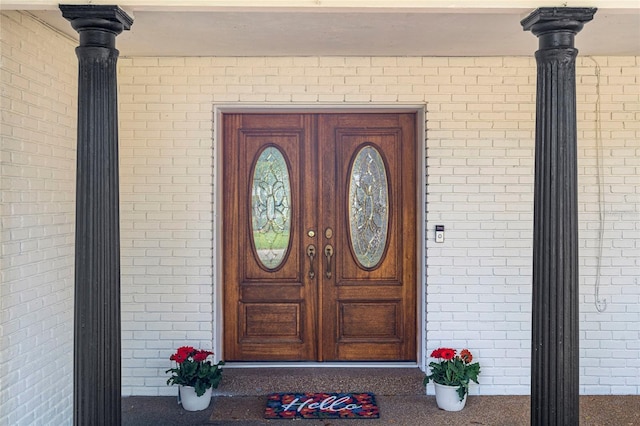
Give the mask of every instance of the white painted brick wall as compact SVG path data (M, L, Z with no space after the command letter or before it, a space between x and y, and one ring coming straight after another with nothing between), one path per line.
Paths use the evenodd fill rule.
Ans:
M427 131L428 203L427 277L427 355L437 347L470 348L482 366L481 384L471 391L484 394L528 393L530 321L530 266L532 225L533 149L535 110L535 68L533 59L511 58L476 58L450 59L454 72L449 82L443 79L439 91L444 94L454 81L464 83L462 90L456 85L449 99L442 99L436 115L427 114L428 126L435 118L439 123L436 136ZM436 244L432 239L434 224L445 225L446 243ZM431 300L434 295L447 297L445 302ZM446 68L442 67L439 72L446 77Z
M534 58L295 57L291 58L128 58L120 60L122 161L124 394L171 395L176 391L163 385L169 355L178 346L186 342L208 348L216 345L213 329L216 285L212 278L217 241L212 231L212 210L216 212L214 179L213 104L271 103L324 105L427 104L427 216L427 352L439 346L470 347L482 365L481 385L471 389L474 394L527 394L529 390L530 348L533 161L536 68ZM580 165L581 295L581 393L640 393L640 308L640 184L640 149L636 143L640 136L639 58L594 58L600 65L600 123L602 131L605 227L599 295L607 299L607 310L597 313L594 303L595 262L599 221L594 168L596 91L595 64L591 58L579 58L577 66ZM435 244L432 237L435 223L446 225L446 243Z
M74 230L75 210L75 165L77 66L73 42L44 26L26 13L4 12L0 15L1 141L1 230L0 237L1 261L0 307L1 315L0 338L0 425L58 425L71 424L72 408Z
M617 57L601 58L583 59L577 69L583 89L578 91L579 138L585 138L585 143L579 143L581 262L581 335L582 389L591 393L640 393L640 144L640 61L636 58ZM596 284L599 288L600 304L596 299ZM600 91L598 87L597 67L600 71ZM596 280L600 256L600 279ZM595 125L599 112L600 126Z
M212 127L213 107L209 96L203 97L200 85L213 87L213 76L199 76L199 68L192 59L180 58L139 58L134 61L122 58L119 77L120 86L121 148L122 290L123 380L123 394L172 394L175 389L167 388L165 371L169 366L168 357L177 347L187 343L204 348L211 348L213 331L212 208Z

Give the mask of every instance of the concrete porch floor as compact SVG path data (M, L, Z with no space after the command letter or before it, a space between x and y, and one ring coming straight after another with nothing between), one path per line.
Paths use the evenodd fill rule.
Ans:
M262 369L225 369L220 387L214 390L214 396L208 409L200 412L187 412L177 403L177 397L124 397L122 403L122 422L123 426L220 425L289 425L301 423L306 426L372 425L470 425L511 426L528 425L530 416L530 396L469 396L466 406L461 412L445 412L437 408L434 396L426 396L422 384L422 373L416 368L294 368ZM322 392L374 392L380 409L380 419L356 420L267 420L262 418L267 394L274 392L292 392L297 391ZM640 426L640 395L616 396L599 396L589 395L580 397L580 426Z

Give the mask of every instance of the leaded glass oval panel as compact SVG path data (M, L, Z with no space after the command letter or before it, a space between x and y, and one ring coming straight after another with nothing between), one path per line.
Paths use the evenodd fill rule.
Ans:
M291 192L289 171L283 154L278 148L271 146L263 150L255 163L251 191L251 222L254 246L258 257L263 266L268 269L277 269L285 259L290 240L291 220Z
M348 203L350 238L353 251L359 263L365 268L370 269L376 267L382 259L386 248L389 219L389 191L385 163L380 153L374 146L366 145L357 152L350 170L349 181Z

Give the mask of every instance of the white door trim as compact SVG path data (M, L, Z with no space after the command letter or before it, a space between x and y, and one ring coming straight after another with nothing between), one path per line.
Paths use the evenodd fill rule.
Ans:
M310 113L369 113L373 112L384 113L416 112L417 116L417 136L422 143L418 147L417 170L419 171L417 179L417 228L418 234L417 243L418 273L419 281L417 287L417 363L409 365L417 365L421 370L426 371L426 226L426 124L426 105L406 104L259 104L216 104L213 111L213 153L214 159L213 182L213 232L212 263L213 287L212 291L213 305L213 329L212 344L217 361L223 352L222 343L223 330L222 263L222 251L215 248L222 247L222 180L222 158L221 153L222 137L221 118L223 113L264 113L268 112L289 113L303 112ZM267 363L242 363L241 367L268 367L279 366L288 367L297 366L304 367L315 366L319 367L330 366L326 363ZM380 363L348 363L352 367L380 366ZM383 363L388 367L406 367L408 363ZM235 367L232 363L227 367Z

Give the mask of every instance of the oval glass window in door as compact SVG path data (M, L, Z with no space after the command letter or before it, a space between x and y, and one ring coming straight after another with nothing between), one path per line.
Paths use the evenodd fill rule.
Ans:
M386 248L389 219L389 189L387 179L387 172L384 161L378 150L373 145L366 145L359 150L354 158L349 175L348 202L350 241L354 255L361 266L367 269L375 268L382 260Z
M251 221L253 241L258 258L264 267L271 270L276 269L281 265L286 256L290 241L291 221L291 195L290 178L287 163L281 151L277 147L269 146L261 152L253 167L253 175L251 191Z

